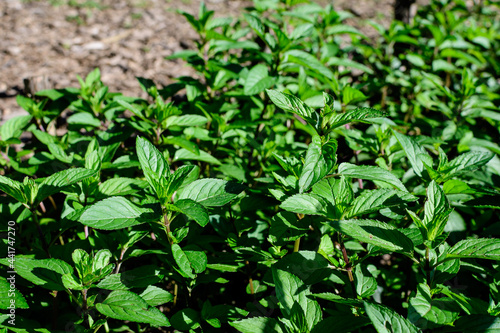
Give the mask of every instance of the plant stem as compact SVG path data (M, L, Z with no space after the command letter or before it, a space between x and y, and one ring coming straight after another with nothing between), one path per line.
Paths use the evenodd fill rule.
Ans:
M343 236L339 235L339 242L343 256L343 258L346 264L346 268L351 286L354 295L356 296L356 291L353 274L352 271L352 266L349 260L348 254L344 244L341 238Z
M81 291L82 295L82 318L85 324L89 325L87 317L88 308L87 301L87 289L84 289Z
M254 293L253 280L250 276L249 281L250 291L252 296L254 296L255 292Z
M31 209L32 216L35 223L36 224L40 239L41 239L42 245L42 246L48 257L49 258L51 258L51 256L48 250L48 245L46 241L42 230L39 222L38 217L36 213L36 209Z
M431 269L430 264L430 252L428 247L426 247L425 260L426 260L425 265L426 276L428 285L430 286L431 284L431 278L430 273Z
M167 212L165 215L164 213L164 224L166 229L167 237L169 241L170 245L173 245L173 241L171 237L170 225L170 221L169 217Z
M79 303L77 297L75 297L75 295L70 291L72 290L66 289L66 291L70 296L70 297L78 306L82 307L82 304Z
M115 274L118 274L120 270L123 260L124 255L125 253L128 249L127 247L123 247L121 251L119 260L115 270Z
M294 248L293 252L298 252L300 247L300 242L301 238L297 238L299 239L296 239L294 244Z
M178 293L178 284L174 281L173 280L174 286L174 292L173 307L175 307L177 303Z
M298 252L300 247L300 243L301 237L299 237L299 238L295 240L294 244L294 248L293 252ZM299 220L302 220L304 218L304 214L297 214Z

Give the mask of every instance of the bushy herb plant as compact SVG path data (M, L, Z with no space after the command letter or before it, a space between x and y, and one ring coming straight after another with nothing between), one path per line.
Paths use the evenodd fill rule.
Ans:
M495 2L434 1L420 10L409 25L395 20L388 28L371 22L379 37L369 39L360 30L344 22L353 15L305 1L258 1L238 18L218 18L202 4L197 15L181 12L199 35L195 48L168 57L183 60L198 73L161 88L147 78L137 78L147 98L130 97L108 91L97 69L79 80L81 87L41 91L32 98L18 96L18 104L30 114L7 120L0 128L0 191L1 234L0 329L4 332L266 332L491 332L500 328L500 240L500 177L498 56L500 48L499 8Z

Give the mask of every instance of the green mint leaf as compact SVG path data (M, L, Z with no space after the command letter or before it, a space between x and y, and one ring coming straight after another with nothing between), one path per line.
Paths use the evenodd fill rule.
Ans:
M123 197L112 197L100 201L87 208L80 217L79 220L82 224L101 230L116 230L144 223L143 214L153 212L149 209L140 208L125 198Z
M197 170L197 166L191 165L186 165L179 168L172 174L170 179L166 190L167 196L171 197L174 193L176 191L188 180L194 176L198 175Z
M185 160L192 161L200 161L205 162L216 165L221 165L221 162L216 158L210 154L204 151L200 150L198 155L195 153L184 148L180 148L182 149L177 150L175 154L173 160L175 161L181 161Z
M286 111L296 114L304 119L311 125L316 129L318 129L320 124L319 118L319 114L314 110L308 106L298 98L292 95L280 92L276 90L272 90L268 89L266 91L269 97L274 104L278 107Z
M4 122L0 127L0 136L2 141L6 141L13 138L19 138L21 135L24 128L30 123L33 116L29 115L20 116L14 117Z
M180 127L201 126L205 125L208 121L206 117L200 115L188 114L189 115L173 116L172 116L167 119L165 127L180 126Z
M286 199L279 207L283 209L290 212L308 215L317 215L335 217L334 208L330 203L320 196L315 194L296 194Z
M117 290L119 291L112 291L105 300L101 303L96 304L96 309L102 314L108 317L115 319L131 321L141 323L146 323L156 327L165 326L171 326L166 316L157 309L148 305L146 301L142 299L139 295L129 291Z
M148 303L149 306L158 306L173 301L174 295L167 291L153 285L149 285L140 295L141 298Z
M428 156L430 157L426 150L419 145L413 138L402 134L394 130L393 131L394 135L400 144L402 148L416 175L422 178L422 173L425 168L421 158L421 156Z
M193 273L193 268L192 268L188 257L181 248L178 244L173 244L172 247L172 255L180 270L180 274L188 278L193 279L197 276Z
M371 275L364 265L360 264L355 267L355 280L356 292L360 297L365 298L372 296L375 292L377 288L377 282L375 278Z
M416 197L407 192L389 189L378 189L376 190L364 190L352 203L352 205L345 214L345 218L350 218L355 216L359 216L380 210L380 209L389 207L398 206L404 204L405 202L416 201Z
M300 193L306 192L308 190L331 171L336 161L337 141L331 141L323 146L320 137L316 135L313 138L311 143L308 148L301 174L299 180L299 189Z
M174 205L177 209L180 212L191 218L201 226L203 227L208 224L209 220L209 216L206 208L201 204L191 199L181 199L176 201Z
M335 213L333 218L340 218L342 213L346 210L347 207L351 205L354 199L354 194L351 185L343 175L340 179L331 178L327 178L320 181L313 186L312 192L324 198L331 203L334 207Z
M229 182L224 180L211 178L203 178L195 181L185 187L179 195L179 199L191 199L201 204L206 207L213 207L222 206L228 203L237 197L246 187L237 183Z
M263 38L263 36L265 32L265 28L261 20L256 16L251 14L245 13L244 12L243 16L252 29L256 32L259 37Z
M274 85L275 79L268 75L268 69L266 65L262 64L258 64L249 71L243 87L244 94L249 96L257 94Z
M355 121L362 121L373 118L377 118L384 117L386 114L383 112L372 108L366 107L358 108L352 111L348 111L344 113L334 115L329 121L329 129L331 130L338 127L351 123Z
M449 201L440 186L433 180L427 189L427 200L424 206L425 215L422 221L423 224L427 230L427 239L432 241L442 234L452 210L450 207Z
M353 307L360 307L364 304L361 300L352 298L345 298L333 293L320 293L316 294L311 294L311 296L333 302L346 305Z
M309 53L302 50L295 49L287 51L283 54L284 62L293 63L298 64L315 72L316 72L325 78L331 81L336 81L335 75L333 72L313 55Z
M28 199L26 197L24 190L24 185L20 182L16 181L4 176L0 175L0 190L17 200L19 202L24 203L28 203Z
M139 136L136 138L136 149L139 161L142 169L148 182L156 193L159 199L166 199L165 189L167 185L167 182L170 176L170 170L167 162L164 157L155 146L145 139Z
M145 181L138 179L122 177L108 179L100 184L99 184L98 188L98 192L95 199L101 199L113 196L123 196L133 194L138 192L143 189L147 187L148 183Z
M475 259L481 259L500 260L500 239L480 238L478 239L470 239L462 240L456 244L449 250L447 254L447 258Z
M352 219L352 220L340 220L329 222L337 231L345 234L359 241L374 245L389 251L411 253L414 247L412 241L395 227L389 224L373 220Z
M204 251L198 250L184 250L184 252L188 258L189 261L195 273L198 274L202 273L206 268L208 263L208 259Z
M307 324L309 330L322 319L322 313L319 304L315 301L307 297L307 296L311 294L309 289L300 278L290 272L273 267L272 270L273 279L276 291L276 295L279 301L282 312L286 318L290 318L293 309L296 302L301 307L303 312L306 316Z
M402 191L408 192L408 191L401 181L392 173L379 167L373 166L360 166L348 163L342 163L339 167L338 172L342 175L351 178L357 178L375 181L384 183L389 184Z
M40 202L49 196L59 192L65 187L73 184L93 176L97 174L97 170L91 170L83 168L72 168L55 173L48 177L44 178L39 186L39 190L36 199L37 202Z
M438 171L445 174L443 177L443 182L449 179L465 172L469 172L473 170L477 169L482 166L489 162L495 155L494 153L490 152L481 152L471 151L460 155L448 163L442 168Z
M459 312L459 308L455 301L449 298L432 299L431 291L429 286L421 282L417 287L417 294L409 300L408 319L419 328L424 329L430 329L443 326L441 325L450 325L458 318Z

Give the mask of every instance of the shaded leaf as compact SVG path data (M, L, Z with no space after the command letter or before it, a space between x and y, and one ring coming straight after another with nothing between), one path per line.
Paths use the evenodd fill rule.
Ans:
M201 318L199 312L193 309L189 308L184 308L173 315L171 319L172 326L177 330L186 331L192 331L196 329L200 326Z
M354 332L359 329L371 323L367 318L362 316L356 315L346 312L339 312L333 314L319 322L313 329L310 333L323 333L328 332L343 333Z
M22 257L16 257L15 266L16 273L20 276L34 284L50 290L54 290L61 291L66 290L62 281L62 276L73 272L73 268L69 264L62 260L56 259L33 259Z
M486 315L472 315L468 316L464 316L460 318L454 323L454 327L448 331L453 332L460 332L458 333L466 332L489 333L498 333L500 330L500 318L498 317Z
M396 333L401 332L416 333L421 331L410 322L397 313L393 310L381 305L364 302L364 306L367 314L373 325L378 333Z
M228 323L240 332L245 333L283 333L280 323L276 319L268 317L255 317L251 318L244 319Z
M159 282L164 276L161 270L155 265L147 265L145 266L141 266L115 274L111 274L107 276L97 284L97 287L108 290L127 290L137 288L145 288ZM134 258L134 255L130 256Z
M5 310L12 306L12 301L16 308L23 309L28 309L29 305L23 295L16 289L11 289L11 282L15 282L15 275L13 279L8 273L7 278L3 277L0 277L0 309Z

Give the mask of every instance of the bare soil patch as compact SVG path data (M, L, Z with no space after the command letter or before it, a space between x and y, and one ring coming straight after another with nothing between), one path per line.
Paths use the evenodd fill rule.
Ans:
M54 5L55 0L1 0L0 5L0 102L0 117L4 120L23 112L15 101L15 96L24 90L24 79L33 78L35 88L60 88L78 85L76 74L83 77L94 68L100 67L103 81L111 90L134 96L141 96L141 91L135 77L139 76L153 79L159 86L171 83L175 77L194 74L179 60L165 60L165 57L183 49L193 47L197 35L183 17L175 12L180 9L197 15L200 0L101 0L91 1L77 0L79 6L69 5L67 0L59 0L60 5ZM335 9L351 11L357 18L353 23L363 28L365 19L373 19L387 24L393 16L393 0L368 0L352 1L334 1ZM206 0L207 9L215 11L215 15L237 17L246 6L251 6L253 2L246 0ZM321 4L328 4L327 0L321 0Z

